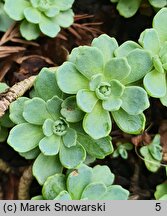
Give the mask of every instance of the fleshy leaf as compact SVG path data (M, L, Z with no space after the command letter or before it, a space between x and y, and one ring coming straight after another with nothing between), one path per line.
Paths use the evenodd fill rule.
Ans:
M78 49L78 56L76 57L76 61L75 63L76 67L83 75L89 79L91 79L92 76L99 73L103 73L103 69L104 65L103 57L102 53L98 48L94 47L84 46L80 46Z
M111 96L109 99L102 101L102 105L105 110L110 111L114 111L119 110L122 104L122 100L120 98L116 98Z
M53 119L56 120L61 116L60 112L61 108L61 104L63 101L63 100L56 96L54 96L54 97L47 101L46 106L47 110Z
M140 152L143 157L144 157L144 161L146 166L149 171L153 172L157 172L157 171L160 167L161 166L159 161L155 160L150 153L148 148L146 147L148 146L144 146L140 148Z
M43 185L46 180L48 177L57 173L61 173L63 169L62 165L61 164L57 155L55 156L46 156L41 153L37 158L34 163L33 166L33 174L37 180L40 185ZM41 171L42 169L42 173Z
M50 136L53 134L53 127L54 121L50 119L46 119L42 127L44 135L49 137Z
M94 47L96 47L103 53L104 59L105 64L107 62L112 58L114 57L114 52L115 50L118 46L118 44L115 38L112 38L105 34L100 35L97 39L96 37L92 42L92 46Z
M57 74L57 81L60 88L63 92L70 94L75 94L81 89L87 89L88 87L88 80L78 71L77 70L74 64L70 62L65 62L64 64L59 67L56 74ZM69 81L70 79L70 83Z
M157 0L149 0L150 4L154 7L157 8L161 8L167 5L167 4L166 0L159 0L161 1Z
M77 167L78 166L85 160L86 156L86 152L84 148L78 143L76 145L69 148L65 146L63 145L65 144L61 144L60 148L59 157L61 162L63 166L69 169L72 169Z
M141 114L144 110L148 108L150 104L149 103L148 97L146 92L143 88L136 86L128 86L130 87L126 87L122 96L122 103L121 107L129 114L132 115L136 115Z
M65 191L61 191L58 195L54 200L72 200L71 196L70 195L67 191L63 190Z
M110 84L111 86L111 98L112 96L115 97L119 97L123 94L125 87L125 86L121 84L118 80L113 80L115 79L111 80Z
M74 0L67 0L63 1L65 0L62 1L58 0L54 0L54 2L55 6L61 10L62 11L68 10L70 7L71 9L71 7L74 2Z
M31 99L25 97L21 97L19 98L15 101L10 104L10 118L15 124L19 124L27 122L26 121L23 116L24 103L29 100Z
M76 99L77 99L77 103L80 109L84 111L85 112L90 113L92 111L98 100L98 99L95 94L95 93L86 89L83 89L78 91Z
M19 154L27 160L31 160L36 158L40 153L40 151L38 147L35 148L27 152L19 153Z
M67 179L67 188L69 193L74 200L79 200L81 197L83 191L86 186L90 183L91 183L92 177L92 169L89 167L83 164L76 170L72 171L69 175Z
M81 111L77 105L76 101L76 97L75 96L71 96L71 97L66 98L61 105L62 109L61 107L61 113L64 118L65 116L65 119L69 122L73 123L78 122L82 120L84 115L83 111Z
M167 14L167 8L163 8L154 16L153 23L153 28L157 30L159 36L161 41L164 42L167 40L167 30L166 26Z
M39 24L39 29L40 27L41 32L48 36L53 38L56 37L60 30L60 29L59 25L55 22L54 18L47 18L47 17L43 15L42 17L41 15L41 20Z
M40 140L39 145L39 147L41 151L44 155L51 156L56 155L58 154L61 142L60 140L61 138L60 136L52 135L53 136L45 137L44 138Z
M23 116L27 122L32 123L30 124L42 125L46 119L51 118L51 117L47 110L46 106L46 102L40 98L35 97L35 98L32 99L25 102L23 114Z
M111 185L113 186L109 186L107 189L107 192L99 199L103 200L127 200L129 195L129 191L125 189L119 185Z
M41 14L40 11L35 8L31 7L28 7L24 9L24 13L26 20L30 22L31 23L38 24L39 23L41 18Z
M39 142L43 137L44 136L42 130L42 128L38 126L32 125L28 123L24 123L22 124L16 125L10 132L9 136L7 141L9 145L13 148L14 148L14 150L23 153L21 152L26 152L31 150L37 147L39 143Z
M42 194L44 198L44 199L48 200L52 200L62 191L66 189L65 175L63 174L55 174L55 175L48 177L46 181L43 186L42 190Z
M137 49L129 53L129 55L127 57L128 62L131 68L131 73L122 81L124 84L128 84L139 80L145 76L151 69L153 65L152 64L152 60L150 55L147 51L139 49Z
M99 84L102 82L103 76L102 74L97 74L92 76L90 81L89 84L89 88L91 91L95 91Z
M92 139L91 137L85 134L81 133L77 133L77 140L86 150L90 155L96 158L100 159L104 159L105 157L113 152L113 148L111 140L111 137L108 136L97 140Z
M141 47L140 45L133 41L129 41L131 40L125 42L116 49L115 52L116 57L125 57L132 51L138 48L140 49Z
M69 148L76 145L77 135L76 131L74 129L70 128L68 128L67 133L62 137L64 145Z
M139 40L139 42L142 46L145 49L151 52L151 54L156 55L154 54L158 54L160 47L160 42L158 34L156 30L152 28L153 29L147 29L141 33Z
M21 23L20 28L20 32L23 37L27 40L33 40L37 39L40 35L41 33L39 28L37 24L30 23L25 20L24 19Z
M131 69L126 59L127 58L114 58L107 62L106 66L105 64L104 74L105 78L109 80L109 81L113 79L120 80L122 80L126 78L130 73Z
M102 195L104 195L104 194L107 190L106 186L102 183L101 182L99 183L93 183L95 182L88 184L84 189L82 194L81 199L85 199L86 198L90 200L99 200Z
M24 17L24 9L30 6L30 3L26 0L14 0L16 1L10 0L5 0L5 3L4 8L6 12L9 16L10 17L14 20L19 21L23 19Z
M144 84L144 86L149 95L153 97L158 98L165 96L166 92L166 78L164 73L159 73L158 71L154 70L145 75L143 82Z
M110 133L111 129L111 121L110 117L109 112L103 109L101 104L99 101L95 106L91 113L87 113L84 118L83 121L83 127L86 133L91 136L91 137L95 139L99 139L103 137L105 137Z
M38 94L40 98L41 98L46 101L50 99L54 96L56 95L60 98L62 97L62 93L57 84L56 75L57 74L50 69L44 67L40 72L37 77L35 81L34 87Z
M121 108L120 110L113 112L112 111L112 115L116 123L120 129L126 133L133 134L137 134L141 133L144 129L145 125L145 118L144 114L134 115L130 115L123 110Z
M54 18L54 22L60 26L64 28L66 28L72 25L74 21L74 14L72 10L70 9L66 11L64 11L60 13Z
M128 18L134 15L137 11L140 5L141 1L142 0L127 0L129 1L125 0L119 0L118 4L117 5L117 10L119 11L120 15L125 16L123 17Z
M154 194L154 195L156 199L157 200L158 200L163 196L166 194L167 194L167 183L166 182L159 185L156 186L156 190Z
M92 182L101 182L105 184L107 186L111 185L112 183L113 185L114 179L114 175L111 171L108 166L104 165L103 166L97 165L93 168L93 173Z

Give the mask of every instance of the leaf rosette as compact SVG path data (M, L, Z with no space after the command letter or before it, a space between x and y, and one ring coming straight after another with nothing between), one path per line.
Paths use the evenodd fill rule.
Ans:
M83 120L83 127L86 133L90 135L92 138L97 139L107 136L110 132L112 127L111 117L109 112L111 112L112 116L119 127L125 132L135 134L143 130L145 122L145 118L142 112L149 107L149 103L146 91L142 87L128 85L140 79L149 71L152 66L151 58L149 53L140 49L136 49L128 54L127 56L119 56L115 57L115 52L119 49L116 40L106 35L101 35L101 36L93 40L91 47L87 46L81 46L73 50L69 57L69 60L57 69L57 81L59 86L62 91L68 94L76 94L77 104L81 110L86 113Z
M20 0L6 0L5 3L4 8L9 17L17 21L21 21L20 30L22 36L28 40L32 40L37 38L40 36L41 32L45 35L49 36L50 37L54 37L59 33L60 29L60 27L66 28L72 25L74 15L72 10L71 9L74 0Z
M151 71L145 75L144 80L143 79L144 86L150 96L156 98L160 98L161 103L165 106L167 106L167 75L166 77L167 69L167 32L166 28L167 12L167 8L163 8L156 14L153 20L153 28L147 29L141 33L139 40L139 42L144 49L150 52L150 53L152 57L153 67Z
M31 95L34 95L32 99L24 97L20 97L10 105L10 118L16 125L10 132L7 142L13 148L22 156L28 159L36 159L33 165L33 172L40 184L43 184L47 177L52 174L53 175L56 167L58 166L57 170L60 171L60 167L64 166L69 169L75 168L85 161L86 157L86 151L92 158L103 158L107 155L113 152L113 147L111 142L111 138L107 137L97 140L93 140L92 138L85 134L81 127L80 122L83 117L83 112L76 106L76 101L75 96L65 97L62 93L57 84L55 72L44 67L37 77L34 85L34 89ZM45 166L45 161L48 161L48 167L50 163L50 170ZM42 167L43 173L38 172ZM64 96L66 99L60 99Z
M72 171L68 174L64 175L65 174L57 174L49 177L44 184L42 190L42 195L31 198L35 200L41 199L50 200L107 200L127 200L130 192L123 188L119 185L112 185L114 180L114 174L110 170L108 166L102 166L98 165L93 168L91 168L83 164L77 169Z

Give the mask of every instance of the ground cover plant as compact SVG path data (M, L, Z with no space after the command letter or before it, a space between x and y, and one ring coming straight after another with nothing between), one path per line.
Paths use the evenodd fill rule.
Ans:
M145 16L150 22L148 26L143 26L135 38L122 34L114 34L122 28L118 24L122 19L116 9L116 5L107 0L103 2L97 0L93 0L83 5L83 1L35 0L17 0L15 4L10 0L4 0L2 4L2 15L9 16L10 24L0 31L5 31L0 42L1 69L0 78L3 81L0 86L0 145L0 170L3 174L0 186L6 185L2 194L2 198L11 199L39 199L74 200L89 200L166 199L166 181L167 143L166 98L167 30L166 26L167 14L166 1L162 3L158 10L152 11L152 16ZM74 15L80 12L90 10L92 14L104 12L105 16L95 17L91 24L92 15ZM133 11L127 11L128 16L135 14L142 1L133 1ZM112 24L111 33L106 20L106 7L108 13L114 14L110 17ZM129 6L120 0L117 5L119 12ZM156 1L149 1L149 3L156 7ZM137 12L135 17L142 15ZM113 24L117 18L116 26ZM9 187L13 188L9 193ZM10 155L7 160L6 154ZM60 27L67 28L61 30Z

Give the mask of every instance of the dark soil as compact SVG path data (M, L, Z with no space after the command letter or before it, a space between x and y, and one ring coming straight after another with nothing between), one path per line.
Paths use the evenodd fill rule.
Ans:
M150 28L152 24L152 19L154 15L153 8L142 6L135 16L129 19L125 19L119 15L114 5L108 0L76 0L74 7L74 11L77 16L74 25L68 29L62 30L58 37L53 39L45 37L41 37L33 43L26 44L25 41L19 41L20 37L17 31L10 30L11 37L7 37L4 44L0 39L1 47L8 46L8 52L4 51L0 51L0 81L6 82L10 86L32 75L36 75L44 67L57 66L61 64L66 60L67 54L75 47L81 45L89 45L94 37L96 37L102 33L105 33L112 37L115 37L120 44L127 40L132 40L137 41L140 34L145 28ZM131 192L131 199L154 199L154 194L156 186L166 180L165 168L160 168L158 172L154 173L149 172L146 168L143 161L138 156L133 149L129 154L128 160L124 160L120 158L113 159L109 156L102 160L95 161L92 165L99 164L105 164L109 166L116 177L115 184L120 184ZM7 163L10 169L8 171L3 169L4 163L0 169L0 199L19 199L18 192L20 185L21 178L26 170L32 163L32 161L28 161L21 157L5 143L0 143L0 159ZM158 131L161 135L162 146L167 149L167 115L166 108L161 105L158 100L151 99L151 108L145 112L147 120L147 126L151 126L148 132L148 136L153 137ZM27 188L27 194L25 192L25 198L30 192L30 197L41 193L41 188L34 178L31 184L31 172L25 184ZM114 144L118 141L132 141L132 136L122 133L115 125L113 131L116 131L116 135L112 135ZM139 145L144 142L144 137L141 135ZM17 47L15 52L11 51L11 47ZM87 29L83 28L85 23L88 23ZM18 50L19 46L23 50ZM1 33L1 37L5 36ZM137 143L139 137L137 137Z

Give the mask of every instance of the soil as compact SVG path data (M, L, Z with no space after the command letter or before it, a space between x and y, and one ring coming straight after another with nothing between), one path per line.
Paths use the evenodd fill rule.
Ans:
M74 5L75 19L74 25L67 29L61 31L57 38L52 39L44 36L33 42L26 42L19 34L17 24L9 29L7 33L1 33L0 46L0 81L6 82L10 86L33 75L37 75L43 67L60 66L66 59L68 53L75 47L81 45L90 45L93 38L103 33L116 38L119 44L123 43L124 41L131 40L137 41L141 32L145 29L151 27L152 23L152 19L155 14L154 10L147 5L142 5L139 11L131 18L126 19L120 16L116 9L115 5L111 4L109 0L76 0ZM120 184L131 192L130 199L142 199L149 200L154 199L155 186L167 180L165 170L162 166L156 173L152 173L146 169L144 162L136 153L138 146L145 142L146 137L152 138L156 133L161 133L161 145L167 153L167 115L166 108L161 105L159 100L151 99L151 107L145 112L147 120L147 126L151 128L139 136L134 137L123 133L114 125L112 134L114 146L117 141L129 141L136 145L135 150L130 151L127 161L119 157L114 159L109 156L102 160L95 161L92 165L99 164L105 164L109 166L116 177L115 184ZM32 161L27 161L16 153L10 146L5 143L0 143L0 199L26 199L41 193L41 188L35 179L32 177L31 168Z

